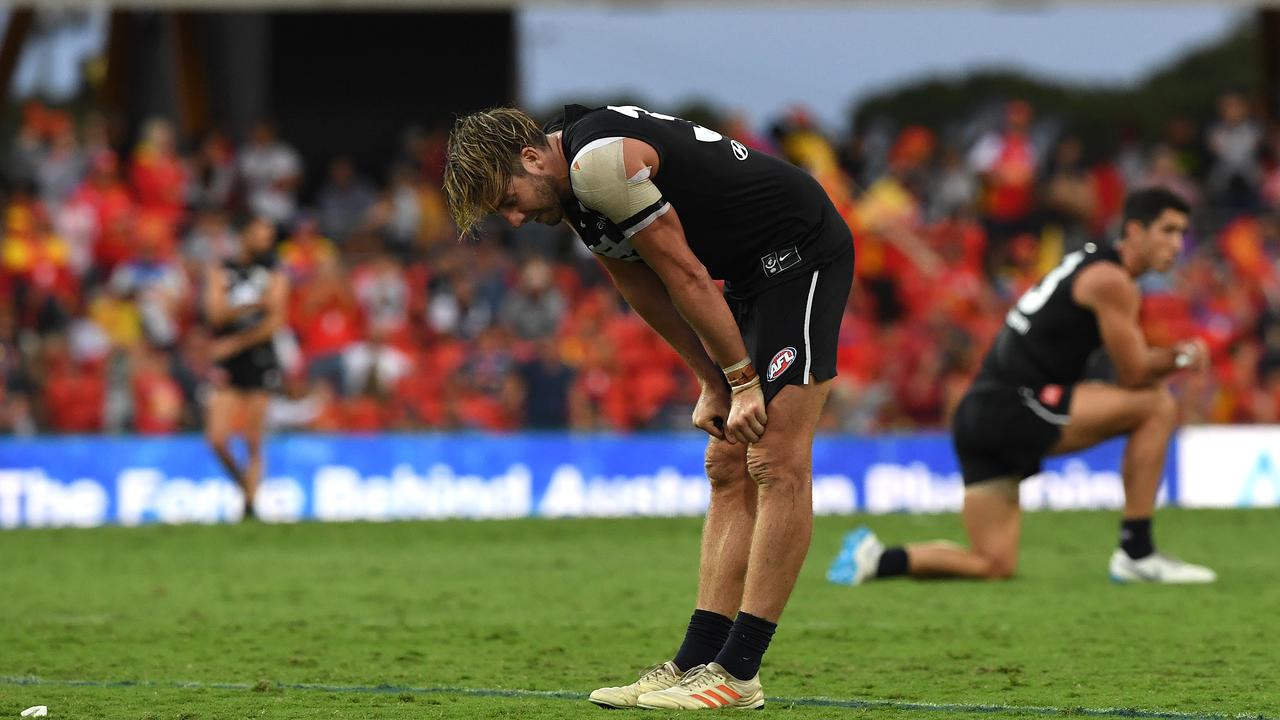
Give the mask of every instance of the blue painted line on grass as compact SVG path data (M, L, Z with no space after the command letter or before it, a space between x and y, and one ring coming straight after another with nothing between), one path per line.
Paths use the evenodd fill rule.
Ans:
M111 681L46 679L30 676L20 677L0 677L0 685L60 687L205 689L266 692L280 690L289 690L343 693L407 694L438 694L496 698L586 700L586 695L574 692L452 687L414 687L383 685L368 686L276 683L265 681L256 684L184 681L164 682L119 680ZM1147 720L1278 720L1259 713L1226 714L1196 713L1128 708L1101 708L952 703L934 703L871 699L863 700L853 699L768 697L770 705L862 709L881 709L983 714L998 713L1016 713L1034 715L1136 718Z

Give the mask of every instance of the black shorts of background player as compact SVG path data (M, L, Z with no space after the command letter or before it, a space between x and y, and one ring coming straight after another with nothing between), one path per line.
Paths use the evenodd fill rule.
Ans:
M266 410L270 392L280 385L280 372L273 343L274 334L284 325L288 292L287 278L276 266L274 252L276 230L271 222L261 217L249 221L241 231L241 250L238 257L208 268L205 278L203 311L214 338L210 352L219 367L206 408L205 436L219 460L241 489L244 497L244 518L255 517L254 499L262 477ZM243 466L238 463L229 443L237 430L246 442L247 458Z
M852 280L853 248L851 233L820 185L804 171L703 126L629 105L591 109L569 105L562 118L541 129L519 110L500 108L460 118L451 135L445 189L459 226L465 231L488 212L497 212L511 224L567 222L598 258L630 306L678 351L702 384L692 421L710 436L705 459L711 498L704 528L696 608L677 654L631 685L598 689L589 699L602 706L686 709L763 706L758 669L808 550L812 524L811 476L812 440L835 369L836 343Z
M987 354L980 373L956 409L951 431L965 486L963 518L970 545L967 549L947 542L923 543L885 549L865 527L848 535L829 574L832 581L853 584L880 577L907 575L923 578L957 577L998 579L1012 577L1017 567L1021 521L1019 482L1040 471L1043 457L1086 449L1116 436L1127 436L1121 469L1125 498L1119 546L1112 555L1108 574L1117 582L1200 583L1217 579L1212 571L1156 552L1150 529L1168 446L1178 424L1179 407L1163 381L1179 370L1205 370L1209 361L1206 344L1197 338L1169 347L1148 347L1139 323L1140 291L1135 279L1148 271L1168 271L1179 256L1188 224L1188 206L1169 190L1154 188L1135 192L1125 201L1122 237L1109 245L1089 244L1079 252L1070 253L1008 312L1005 324ZM1104 346L1115 368L1118 383L1083 381L1090 354Z

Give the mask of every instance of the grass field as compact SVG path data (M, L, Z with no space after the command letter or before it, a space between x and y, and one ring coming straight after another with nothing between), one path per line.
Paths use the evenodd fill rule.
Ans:
M28 705L49 705L51 718L522 718L601 717L584 695L598 685L625 682L646 665L671 657L693 603L699 520L680 519L353 524L19 531L0 534L0 717L14 717ZM1155 534L1165 549L1214 566L1222 580L1208 587L1128 587L1109 584L1105 570L1117 523L1112 513L1032 514L1026 520L1021 578L1007 583L918 583L896 581L852 589L828 585L822 575L841 537L859 518L819 518L810 557L762 672L772 716L905 718L1045 716L1117 708L1164 712L1166 717L1249 714L1280 718L1280 565L1276 561L1280 512L1161 511ZM961 536L955 516L891 516L870 519L886 541Z

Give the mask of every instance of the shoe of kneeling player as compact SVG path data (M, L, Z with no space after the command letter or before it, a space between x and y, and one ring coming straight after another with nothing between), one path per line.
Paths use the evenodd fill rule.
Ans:
M682 674L672 661L669 661L650 667L643 672L638 680L626 686L600 688L590 693L589 700L600 707L611 708L635 708L639 696L645 693L670 688L680 681Z
M862 526L845 535L841 547L826 576L831 583L846 585L858 585L873 579L876 574L880 558L884 551L884 547L873 532L867 526Z
M1214 571L1206 567L1185 562L1176 558L1156 552L1137 560L1132 559L1121 549L1116 549L1111 559L1109 570L1110 578L1118 583L1205 584L1215 582L1218 577Z
M645 693L638 698L637 707L648 709L703 710L736 709L761 709L766 704L758 673L754 678L745 681L736 679L717 663L713 663L698 666L685 673L678 683L667 689Z

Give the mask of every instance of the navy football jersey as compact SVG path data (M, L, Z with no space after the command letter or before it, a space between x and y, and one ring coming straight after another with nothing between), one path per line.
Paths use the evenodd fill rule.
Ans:
M849 231L820 184L804 170L692 122L630 106L591 109L571 104L565 108L564 116L545 127L548 133L561 130L564 155L570 164L590 143L616 137L638 139L654 147L660 160L653 182L662 194L662 200L622 223L623 228L575 199L564 206L566 219L593 253L636 262L640 259L629 239L669 203L678 214L691 249L713 278L726 281L726 294L741 299L825 265L849 250Z
M1082 270L1097 262L1121 263L1115 248L1088 243L1083 250L1070 253L1034 287L1027 291L1007 313L1005 323L984 360L980 377L1010 384L1036 387L1048 384L1071 384L1083 380L1090 355L1102 345L1097 318L1093 311L1076 303L1072 295L1074 282Z
M245 265L237 260L225 260L222 265L221 274L224 285L226 302L228 306L233 308L239 306L265 302L276 265L275 257L273 255ZM225 325L213 329L217 335L227 335L252 329L265 320L266 312L263 308L244 315Z

